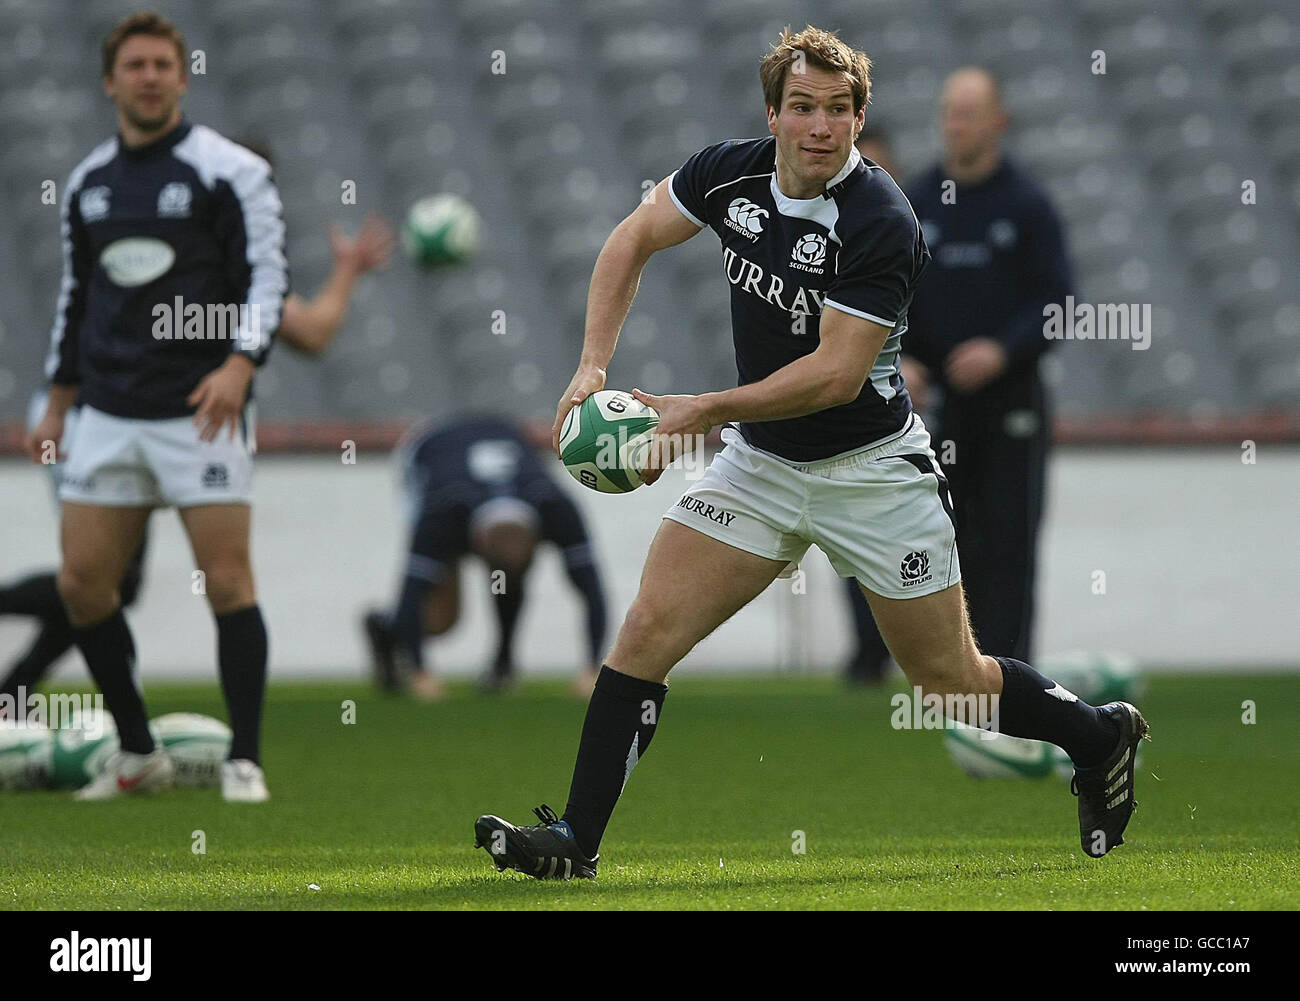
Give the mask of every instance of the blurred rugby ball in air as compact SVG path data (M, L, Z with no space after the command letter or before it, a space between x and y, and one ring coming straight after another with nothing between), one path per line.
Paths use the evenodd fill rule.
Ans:
M472 257L479 249L481 221L477 210L468 202L454 194L436 194L419 199L411 206L402 228L402 242L405 251L412 260L425 268L460 263Z
M648 459L653 432L659 422L659 414L625 391L602 390L590 395L579 405L570 410L561 428L560 443L561 460L571 475L586 487L605 493L625 493L643 485L642 471Z

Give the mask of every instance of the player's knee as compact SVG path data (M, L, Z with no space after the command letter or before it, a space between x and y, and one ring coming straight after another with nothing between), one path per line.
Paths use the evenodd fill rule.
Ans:
M653 601L638 597L627 611L619 637L619 644L636 649L662 642L672 626L673 620L667 609Z
M900 665L909 681L921 687L924 694L942 695L992 691L982 657L972 651L955 651L951 653L937 652L900 659Z
M204 584L206 597L214 611L219 613L253 604L255 594L251 567L247 562L239 560L217 561L204 568Z
M93 622L110 612L116 603L116 590L111 580L83 566L65 562L57 577L57 588L73 622L79 625Z

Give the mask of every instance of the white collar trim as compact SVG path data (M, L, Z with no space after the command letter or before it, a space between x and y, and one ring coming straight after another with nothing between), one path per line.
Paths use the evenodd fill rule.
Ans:
M780 190L777 179L777 173L774 165L770 183L771 191L778 207L782 214L798 216L806 216L807 212L799 212L800 208L813 208L816 203L825 201L824 193L808 199L796 199L786 195ZM844 166L824 186L828 190L843 181L862 161L862 157L856 146L853 146Z

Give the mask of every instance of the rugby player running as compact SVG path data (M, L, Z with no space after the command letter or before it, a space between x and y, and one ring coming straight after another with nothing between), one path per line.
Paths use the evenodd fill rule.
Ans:
M475 821L476 841L498 865L542 878L595 877L601 838L632 769L648 749L662 714L668 672L686 653L760 593L814 543L826 553L839 575L858 579L890 651L913 686L944 700L945 711L964 722L1061 746L1073 762L1083 852L1099 858L1119 843L1133 810L1134 753L1149 727L1135 707L1123 702L1091 707L1025 663L980 652L968 623L946 486L920 418L913 412L897 361L909 302L928 254L912 207L888 174L854 149L870 95L870 60L832 33L811 27L794 34L787 28L759 68L771 136L723 142L696 153L614 230L598 258L590 284L582 358L557 410L556 434L569 410L605 385L606 371L647 259L709 227L720 237L730 290L739 386L699 396L634 394L661 415L646 481L656 481L666 463L718 424L725 444L704 475L669 509L648 553L639 590L599 675L584 723L564 816L542 805L537 826L519 827L490 814ZM991 717L973 707L996 703Z

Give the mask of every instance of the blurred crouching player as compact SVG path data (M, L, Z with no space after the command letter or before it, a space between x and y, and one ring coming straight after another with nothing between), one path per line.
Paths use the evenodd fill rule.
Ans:
M396 604L390 611L372 610L363 620L377 681L389 692L407 687L420 698L435 699L445 694L443 683L426 666L422 651L424 636L445 634L458 621L461 605L461 562L470 555L483 559L490 571L492 603L500 627L495 659L479 681L485 691L502 691L515 677L514 638L525 596L525 579L539 543L550 542L561 550L567 576L585 604L588 665L574 682L575 692L590 694L606 634L606 605L587 530L576 506L546 470L531 440L512 422L492 416L476 416L418 430L399 446L411 530L408 559Z

